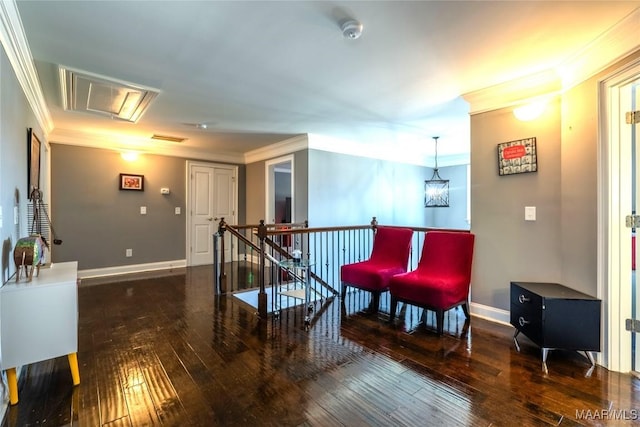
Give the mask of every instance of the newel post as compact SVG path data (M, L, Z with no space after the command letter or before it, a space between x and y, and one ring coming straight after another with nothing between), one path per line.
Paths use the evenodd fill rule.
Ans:
M258 296L258 314L260 318L267 318L267 295L265 291L265 239L267 236L267 228L263 220L260 220L258 228L259 248L260 246L259 257L259 282L260 288Z
M224 233L226 230L226 223L223 218L221 218L218 227L218 233L220 237L220 245L221 249L220 258L220 292L224 295L227 291L227 281L225 265L225 242Z

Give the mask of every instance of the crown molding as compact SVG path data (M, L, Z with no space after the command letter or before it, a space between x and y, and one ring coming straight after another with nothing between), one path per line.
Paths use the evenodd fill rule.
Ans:
M610 66L639 50L640 46L640 11L640 7L634 10L617 24L604 33L584 49L556 68L561 77L563 90L569 89L601 72Z
M242 163L247 164L270 159L288 154L309 148L309 138L308 134L301 134L271 145L246 152L243 159Z
M538 98L556 95L561 92L562 84L560 77L554 70L548 70L542 72L526 76L506 82L464 94L463 98L469 103L471 115L516 105Z
M150 144L148 138L135 138L127 137L126 144L122 144L114 143L114 141L122 141L122 137L117 135L108 135L70 130L63 130L57 129L48 136L51 143L58 143L62 145L70 145L102 149L121 152L126 151L135 151L141 154L149 154L217 162L236 164L243 164L244 160L243 154L239 153L231 153L204 151L181 146L178 144L169 144L165 147L154 144Z
M16 4L14 0L2 0L0 4L0 41L3 46L19 82L39 124L45 133L49 134L53 128L53 122L49 111L46 105L25 33L19 15Z
M599 73L610 66L640 49L640 43L638 37L640 33L640 8L637 8L618 23L592 42L585 48L554 68L475 91L464 94L463 98L470 104L470 115L512 106L539 99L556 96Z

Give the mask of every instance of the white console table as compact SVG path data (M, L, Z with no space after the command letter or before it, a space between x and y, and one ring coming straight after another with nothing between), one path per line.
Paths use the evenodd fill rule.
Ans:
M12 405L18 403L18 393L16 367L67 355L74 385L78 385L80 381L77 358L78 334L77 262L73 262L53 263L47 268L41 268L38 277L34 276L32 280L9 281L0 288L0 357L2 369L6 370L9 389L10 401Z

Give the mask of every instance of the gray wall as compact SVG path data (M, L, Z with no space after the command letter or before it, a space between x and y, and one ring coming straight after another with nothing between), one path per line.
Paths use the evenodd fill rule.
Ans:
M265 180L266 160L247 164L246 167L246 212L247 224L258 224L263 219L267 222L271 222L266 217L265 207L266 205ZM307 151L304 150L293 153L294 157L294 222L299 223L304 222L308 217L307 211L308 155Z
M78 260L80 270L185 259L186 195L186 163L184 159L151 155L143 155L133 162L125 162L117 152L105 150L57 144L52 144L52 173L51 177L52 211L51 217L56 231L63 244L56 247L52 257L55 262ZM144 192L119 190L119 173L144 174ZM171 195L160 195L160 187L170 187ZM133 249L133 257L125 257L126 248ZM147 206L147 215L140 215L140 206ZM183 213L177 216L174 211L175 207L181 207Z
M432 175L434 169L419 166L316 150L309 150L309 201L310 223L316 226L360 225L368 224L374 215L380 224L461 228L469 229L466 220L466 166L441 168L440 173L443 178L450 179L450 208L424 208L424 181Z
M513 280L547 281L558 282L593 296L597 296L597 241L598 154L599 146L599 107L598 103L599 83L604 77L640 59L640 52L636 52L593 77L563 93L547 110L543 116L531 122L519 122L508 108L471 116L471 198L472 216L471 229L476 235L476 241L472 282L472 301L493 307L509 310L509 283ZM497 177L496 143L530 136L538 137L538 172L513 176ZM537 206L538 221L524 222L524 206Z
M565 93L563 97L562 115L563 119L561 156L562 160L561 179L561 196L562 200L561 229L562 237L561 248L563 256L562 269L562 281L571 284L577 289L592 295L597 295L597 202L598 188L597 184L598 120L597 79L594 77Z
M0 229L2 240L2 283L6 282L15 272L15 267L13 259L13 248L17 240L29 234L29 224L27 220L27 204L28 200L27 179L27 129L31 127L42 143L43 164L46 162L44 133L40 127L18 82L12 67L9 62L4 49L0 49L0 129L0 205L2 209L2 225ZM14 225L14 207L18 207L19 217L18 225ZM46 173L46 166L41 167L42 174ZM46 182L46 177L41 177L40 183Z
M471 116L471 212L472 216L471 229L476 235L472 284L472 301L489 306L509 310L509 289L511 280L556 282L561 280L561 236L560 223L561 203L560 186L561 182L560 139L560 103L556 100L539 119L529 122L517 121L510 108ZM538 172L504 176L498 176L497 155L497 144L530 137L537 137ZM537 210L537 222L524 221L525 206L535 206Z
M459 166L439 167L439 174L443 180L448 178L450 191L449 198L449 207L445 208L431 208L425 209L426 217L426 225L434 227L457 229L463 229L468 230L470 227L467 209L468 201L468 185L467 174L468 169L467 165L457 165ZM427 175L425 179L429 179L432 175Z
M246 194L245 198L246 210L246 224L258 224L261 219L267 222L265 208L266 199L265 188L265 161L260 161L246 165Z

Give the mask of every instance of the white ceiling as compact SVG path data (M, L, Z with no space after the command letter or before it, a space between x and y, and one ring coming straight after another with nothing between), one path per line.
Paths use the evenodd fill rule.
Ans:
M53 125L49 141L96 145L118 149L129 147L150 151L236 156L305 133L341 140L355 141L374 150L382 144L387 149L405 152L432 153L431 136L440 136L438 151L443 156L469 152L469 105L460 95L556 68L583 51L640 7L640 1L197 1L50 1L17 1L17 7ZM96 115L62 110L58 65L158 90L159 94L136 124ZM361 38L354 40L343 37L339 23L346 18L355 18L365 26ZM149 140L153 133L188 138L179 144ZM206 130L195 128L197 122L209 125Z

